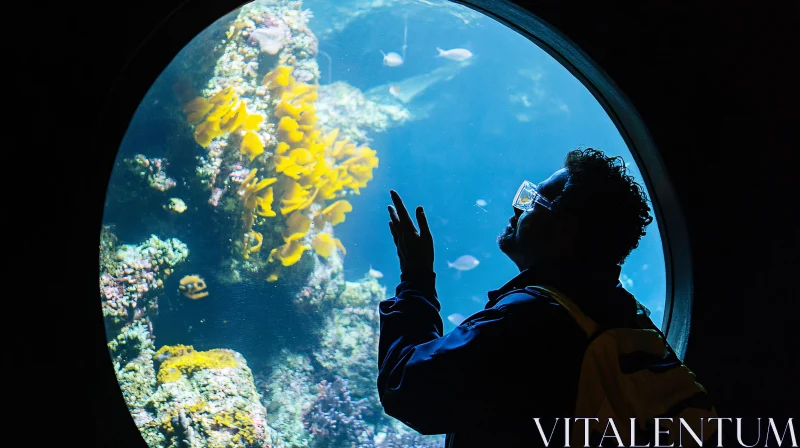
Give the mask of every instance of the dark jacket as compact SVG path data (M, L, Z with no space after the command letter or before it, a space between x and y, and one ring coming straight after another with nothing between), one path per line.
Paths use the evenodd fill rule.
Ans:
M453 331L445 335L435 288L435 272L415 272L402 274L395 296L379 303L380 325L378 390L385 412L425 435L447 434L446 447L488 447L545 446L533 418L538 416L548 438L557 418L561 419L549 446L564 446L557 442L564 432L563 418L573 417L581 361L588 339L562 306L545 296L525 291L526 286L538 285L555 287L578 304L584 312L600 324L625 326L636 315L636 301L619 283L620 266L602 269L573 266L559 266L543 270L522 272L499 289L488 293L489 300L484 309L469 317Z

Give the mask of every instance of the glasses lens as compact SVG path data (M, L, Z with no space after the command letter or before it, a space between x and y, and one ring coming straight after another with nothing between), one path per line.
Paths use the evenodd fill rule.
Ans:
M514 201L512 205L515 207L526 211L532 208L534 200L536 195L534 187L532 183L525 181L520 187L515 197Z

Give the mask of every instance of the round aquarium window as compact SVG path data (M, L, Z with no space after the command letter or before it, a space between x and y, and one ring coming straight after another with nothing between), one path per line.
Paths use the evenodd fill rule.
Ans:
M443 446L443 436L422 436L383 413L377 395L378 302L392 295L399 278L397 255L387 224L388 189L397 189L409 207L424 205L435 240L437 285L446 332L486 304L486 292L500 287L519 272L495 242L513 213L511 202L522 180L540 182L562 166L568 150L589 146L623 158L631 174L645 184L622 135L599 102L581 82L540 47L494 19L466 7L442 0L388 1L273 0L252 2L224 16L198 35L166 67L141 102L125 134L108 187L101 237L100 292L110 351L121 390L140 432L150 447L279 446L290 447ZM622 267L621 283L650 309L653 322L662 323L666 296L665 257L655 221Z

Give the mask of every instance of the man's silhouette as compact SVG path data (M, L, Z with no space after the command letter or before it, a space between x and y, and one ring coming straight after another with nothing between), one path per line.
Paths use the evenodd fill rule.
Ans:
M512 201L514 213L498 239L499 248L518 266L520 273L496 291L490 291L485 309L467 318L461 325L445 336L435 286L433 241L422 206L416 209L418 232L397 192L391 191L394 207L389 206L390 228L400 259L401 281L393 298L380 302L380 327L378 389L385 412L423 434L447 434L446 447L490 447L543 446L542 437L533 420L537 416L546 430L552 430L555 419L573 417L582 358L588 338L562 306L545 296L524 289L529 286L552 286L567 295L590 317L602 325L628 327L637 313L637 301L619 284L620 266L638 243L652 219L642 187L627 174L623 161L591 149L570 151L562 168L538 185L525 181ZM549 446L563 446L564 426L559 425L553 434L544 433L545 438L554 437Z

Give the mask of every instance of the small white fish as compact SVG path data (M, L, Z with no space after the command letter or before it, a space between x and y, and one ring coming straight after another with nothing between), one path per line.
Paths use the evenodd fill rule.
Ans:
M454 313L447 316L448 321L454 324L455 325L460 325L466 318L463 314L459 313Z
M394 67L402 65L404 61L403 60L402 56L394 52L385 53L381 51L383 58L383 64L390 67Z
M383 278L384 275L380 271L373 269L371 265L370 264L370 268L368 272L371 277L378 279Z
M486 303L487 300L485 299L481 299L480 297L476 296L472 296L471 299L472 301L477 303L482 304Z
M457 48L448 50L444 50L437 47L438 54L437 57L443 57L455 61L463 61L468 59L472 57L473 55L469 50L461 48Z
M473 269L479 265L479 261L474 256L470 255L464 255L459 257L453 262L448 262L448 268L453 268L459 271L467 271Z
M397 86L396 85L392 85L391 87L390 85L389 92L390 94L395 97L398 97L400 93L400 88Z
M480 207L484 207L487 205L487 201L486 201L482 199L477 199L476 201L476 205L477 205Z

